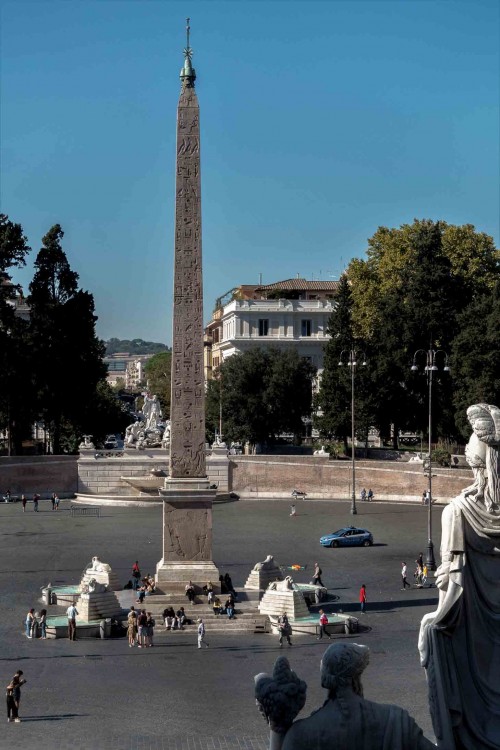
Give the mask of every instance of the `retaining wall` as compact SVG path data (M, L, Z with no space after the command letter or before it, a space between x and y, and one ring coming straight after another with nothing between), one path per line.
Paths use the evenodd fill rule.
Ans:
M294 487L312 496L349 499L352 491L352 465L350 461L331 461L322 457L273 456L251 456L231 457L229 472L229 481L232 491L243 496L268 497L289 495ZM356 492L358 499L361 488L372 489L377 500L396 500L402 498L419 501L427 485L427 478L423 472L422 465L392 461L368 461L356 460ZM458 495L463 488L473 482L472 471L466 468L454 469L432 468L433 478L432 487L433 497L440 501L446 501Z
M77 489L78 478L77 461L77 456L4 456L0 457L0 491L2 495L9 489L13 495L31 495L36 492L43 497L48 497L55 492L61 497L69 497L74 495Z

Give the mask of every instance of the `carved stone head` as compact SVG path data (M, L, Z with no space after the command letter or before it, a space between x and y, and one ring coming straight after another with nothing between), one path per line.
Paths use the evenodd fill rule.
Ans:
M321 662L321 682L322 686L330 691L335 691L340 688L350 688L360 677L369 662L369 651L368 647L358 644L348 643L338 643L329 647L326 651Z

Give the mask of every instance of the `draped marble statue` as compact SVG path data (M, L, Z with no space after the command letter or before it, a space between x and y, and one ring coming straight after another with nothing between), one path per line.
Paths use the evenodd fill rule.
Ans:
M468 487L445 508L442 515L441 564L436 573L436 582L440 591L438 609L424 617L421 624L419 643L422 665L426 668L431 713L438 746L447 750L491 750L500 746L500 408L491 405L475 404L466 411L473 432L466 450L466 458L473 471L474 483Z
M327 649L321 662L321 685L328 690L328 697L323 706L307 718L292 722L306 702L306 684L291 670L285 657L277 658L272 676L262 673L255 677L255 694L258 707L268 722L271 730L270 750L348 750L429 750L436 747L424 737L421 729L406 711L396 706L375 703L364 698L360 676L369 662L369 649L365 646L345 642L332 645Z

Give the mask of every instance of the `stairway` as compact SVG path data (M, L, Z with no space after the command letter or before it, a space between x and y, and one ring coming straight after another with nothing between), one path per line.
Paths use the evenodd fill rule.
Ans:
M235 617L231 620L225 615L215 615L212 607L208 607L206 597L197 597L196 604L190 603L185 596L179 596L156 594L145 599L143 605L133 603L137 611L142 608L151 613L156 622L155 633L155 641L174 638L181 632L190 632L194 634L197 629L197 618L202 618L208 634L213 633L233 633L244 632L249 633L270 632L270 625L268 617L260 614L257 608L258 597L248 597L246 593L242 593L235 605ZM167 631L164 625L162 614L165 608L172 606L175 612L183 605L186 616L193 623L185 626L183 631ZM220 597L223 604L224 598Z

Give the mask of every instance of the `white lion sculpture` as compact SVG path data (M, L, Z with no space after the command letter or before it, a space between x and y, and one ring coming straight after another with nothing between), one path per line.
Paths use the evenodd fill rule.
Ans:
M110 572L112 567L108 564L100 561L99 557L95 556L92 559L92 565L90 569L96 572Z
M291 576L286 576L284 580L280 581L275 581L269 584L269 589L278 591L289 590L293 589L294 582Z
M268 555L264 561L256 563L253 569L254 571L269 570L274 570L280 566L275 563L273 555Z

